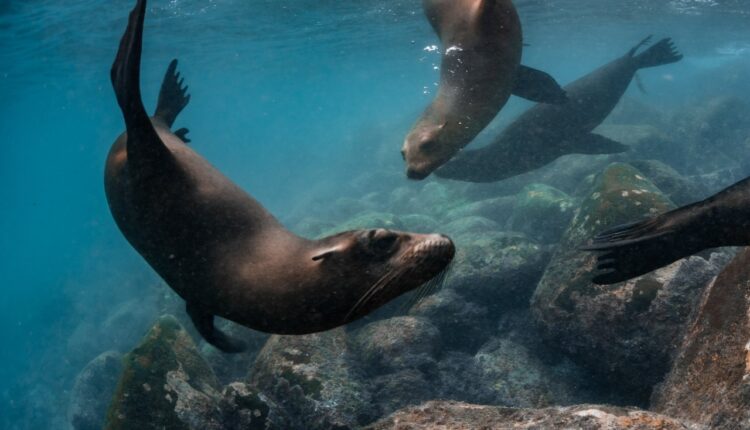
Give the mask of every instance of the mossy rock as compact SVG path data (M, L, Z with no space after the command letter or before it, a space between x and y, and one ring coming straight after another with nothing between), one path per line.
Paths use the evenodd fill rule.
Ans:
M382 212L368 211L359 214L333 228L323 231L319 237L323 237L350 230L367 229L375 229L380 228L392 230L403 230L403 223L400 218L393 214Z
M555 188L542 184L530 184L517 194L515 203L509 223L512 230L522 232L543 243L552 243L557 242L572 218L574 211L575 203L573 199L565 193Z
M503 227L513 212L514 201L514 197L510 196L503 196L466 203L456 207L445 214L445 220L452 221L472 216L480 216L490 220Z
M123 372L108 412L105 429L109 430L154 429L218 429L220 420L216 406L219 398L219 384L211 369L199 354L195 344L190 336L173 316L168 315L160 318L135 349L125 356Z

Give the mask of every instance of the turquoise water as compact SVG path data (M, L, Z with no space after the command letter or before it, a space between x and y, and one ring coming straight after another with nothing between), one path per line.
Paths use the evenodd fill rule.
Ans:
M404 178L399 150L406 131L435 93L440 54L423 49L439 43L423 16L420 1L393 1L151 0L146 20L142 81L145 105L152 111L163 72L171 58L178 58L193 99L176 124L190 128L193 147L286 223L294 224L307 212L320 211L341 196L360 198L364 192L386 192L394 185L418 187ZM10 1L0 3L0 134L4 137L0 159L1 200L0 311L0 427L16 429L64 429L67 397L76 373L98 353L127 343L98 330L118 305L167 288L122 238L108 211L101 181L108 148L124 126L110 86L108 72L133 1ZM681 63L640 73L645 93L632 85L626 97L658 109L684 108L715 94L750 96L750 48L750 4L742 0L530 1L517 1L525 33L524 63L550 72L563 84L620 55L646 35L671 36L685 57ZM496 120L500 127L530 103L513 99ZM144 328L135 326L136 340Z

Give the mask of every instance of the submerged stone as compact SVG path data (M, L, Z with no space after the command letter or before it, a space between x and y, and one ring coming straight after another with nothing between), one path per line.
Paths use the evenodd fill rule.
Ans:
M527 430L548 429L624 430L699 430L701 427L651 412L636 409L599 405L584 405L538 409L522 409L479 405L447 401L430 401L419 406L403 409L367 427L366 430L388 430L479 429L523 429Z
M342 327L326 332L296 336L272 335L259 354L250 376L251 383L259 389L262 395L273 403L269 417L274 428L315 430L354 428L372 419L373 410L369 392L361 382L358 370L353 364L346 333Z
M217 380L209 366L200 355L192 339L173 316L163 316L149 331L138 346L124 357L124 368L108 413L105 428L109 430L152 429L221 429L221 419L217 403L219 397Z
M671 371L656 391L652 400L652 409L714 428L731 429L750 428L750 294L750 250L744 249L720 274L703 295L696 317L680 349Z
M553 243L557 242L572 218L574 211L574 200L565 193L555 188L542 184L530 184L516 195L512 216L510 217L509 224L512 230L522 232L542 243Z
M70 402L68 408L68 420L74 430L98 430L103 428L106 413L117 385L122 369L122 355L115 351L108 351L99 355L86 365L76 378L74 386L70 396Z
M590 238L606 228L666 211L675 206L640 172L629 165L617 163L609 166L598 178L573 219L534 294L532 301L533 314L546 340L571 355L576 360L607 378L617 390L632 396L630 402L645 403L652 387L666 373L677 346L676 341L684 331L687 319L694 307L701 290L717 272L718 268L699 257L682 260L664 268L626 282L608 286L595 285L591 282L597 254L577 250Z
M428 319L411 316L402 316L374 322L369 324L358 331L355 340L359 356L363 364L374 373L379 373L417 366L423 362L433 360L440 348L440 331Z

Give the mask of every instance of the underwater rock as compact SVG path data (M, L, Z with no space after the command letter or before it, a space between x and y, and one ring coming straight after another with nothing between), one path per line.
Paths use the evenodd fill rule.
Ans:
M548 429L624 430L697 430L701 427L651 412L628 408L598 405L584 405L539 409L522 409L479 405L448 401L431 401L416 407L412 407L401 410L367 427L366 430L421 430L446 429L459 430L482 429L523 429L527 430Z
M482 347L477 353L474 358L481 375L477 383L487 385L494 395L491 404L518 407L541 407L571 403L573 396L546 366L530 351L522 345L507 339L494 338Z
M324 237L324 232L332 230L336 228L336 224L329 220L325 220L313 217L305 217L294 225L290 230L301 236L309 238L317 238Z
M221 399L219 403L219 408L222 412L222 430L266 430L268 421L270 409L268 404L264 401L255 389L242 382L233 382L224 388Z
M361 382L350 352L346 332L342 327L325 332L298 336L272 335L258 355L250 376L251 383L259 389L262 395L272 403L269 419L275 428L308 430L358 427L374 418L372 402L368 390Z
M615 163L608 167L599 177L571 223L532 298L533 315L546 341L568 353L578 362L606 377L616 389L633 396L630 402L645 403L651 388L668 370L678 342L702 289L720 269L700 257L692 257L630 281L609 286L594 285L591 281L596 257L596 253L579 251L578 247L599 231L618 224L639 219L648 214L661 213L675 206L637 170L627 164Z
M101 354L88 363L76 377L74 386L71 392L67 415L70 424L74 430L99 430L103 428L106 412L116 388L122 367L122 354L115 351L108 351Z
M455 220L445 225L441 226L441 231L453 237L455 237L467 234L497 231L499 231L503 229L496 223L486 218L479 216L470 216Z
M457 207L449 211L445 215L445 219L449 221L459 220L459 219L476 216L488 219L496 223L500 226L504 226L512 214L515 198L511 196L505 196L501 197L496 197L468 203Z
M442 348L449 350L462 350L474 353L489 337L492 329L492 322L486 307L476 303L469 302L450 288L444 288L438 292L423 299L412 308L409 313L416 316L426 317L440 330Z
M358 330L354 341L359 357L370 373L384 373L402 369L418 367L423 363L432 361L439 351L440 345L440 331L428 319L414 316L402 316L374 322Z
M162 316L145 336L140 344L124 357L124 368L108 412L105 429L109 430L183 429L219 430L221 418L217 403L220 397L217 380L211 369L198 352L193 340L173 316Z
M400 219L405 230L407 231L419 233L432 233L441 231L441 227L437 220L428 215L416 214L411 214L409 215L401 216Z
M746 248L723 270L712 284L706 289L695 317L687 334L670 373L655 391L652 400L652 410L696 422L714 428L731 429L750 428L750 294L750 249Z
M404 212L413 213L425 213L436 218L440 218L455 208L464 205L468 200L465 196L458 192L455 188L448 185L445 182L432 180L424 183L423 187L414 194L409 200Z
M454 238L457 244L457 253L446 281L446 287L451 288L467 300L487 307L491 314L497 314L500 310L520 306L525 306L543 272L550 255L548 248L536 243L521 233L507 233L487 231L469 233Z
M641 172L669 198L673 202L678 206L681 206L692 203L708 196L712 193L701 183L685 177L681 175L674 169L668 165L658 160L636 160L628 163Z
M435 398L481 404L492 404L496 399L496 392L492 389L491 384L484 380L482 370L472 355L465 352L449 351L443 355L437 365L438 378L433 380L439 381L438 387L433 387L433 395L431 399Z
M269 334L253 330L237 324L217 318L215 322L217 328L232 338L242 341L245 345L247 349L240 353L228 354L221 351L212 346L196 335L196 338L201 339L200 344L200 350L202 355L211 366L219 381L223 384L243 379L247 374L248 369L251 368L259 352L270 336Z
M574 200L565 193L555 188L542 184L530 184L515 196L515 204L509 222L511 230L525 233L530 237L542 243L557 243L574 214Z
M396 372L377 376L368 382L372 390L372 398L377 408L377 417L385 416L401 408L416 405L434 398L437 387L434 379L420 369L414 368L405 368Z

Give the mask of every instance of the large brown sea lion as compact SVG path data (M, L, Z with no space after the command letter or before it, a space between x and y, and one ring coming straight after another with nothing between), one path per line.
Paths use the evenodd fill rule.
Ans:
M603 232L596 236L590 245L581 249L602 252L598 257L598 269L600 273L592 281L599 284L610 284L627 280L639 276L706 249L727 246L750 246L750 177L739 182L702 201L673 210L646 220L616 227Z
M498 113L512 93L534 101L560 103L566 100L565 93L552 77L543 72L520 65L522 50L522 36L521 23L511 0L423 0L423 6L428 19L440 39L443 49L439 90L433 102L429 105L408 134L403 145L402 153L407 164L406 175L412 179L423 179L472 141Z
M443 235L422 235L384 230L349 231L318 240L300 238L287 230L255 200L223 175L169 130L173 121L189 100L172 64L166 75L155 117L149 118L142 103L139 85L139 73L146 0L139 0L132 13L111 72L112 83L128 130L116 140L108 157L105 175L106 194L113 217L125 237L155 270L187 302L187 311L201 335L214 346L225 351L240 351L243 346L216 329L212 320L217 315L254 329L281 334L302 334L330 329L361 317L397 296L418 287L442 272L455 253L452 241Z
M438 177L471 182L489 182L501 180L539 168L566 154L607 154L627 151L627 146L591 132L610 114L628 87L637 70L675 62L683 58L675 49L670 39L664 39L636 56L637 49L647 42L648 37L621 57L601 67L564 87L569 99L566 103L558 105L538 104L521 115L512 123L488 146L474 150L463 151L436 172Z

